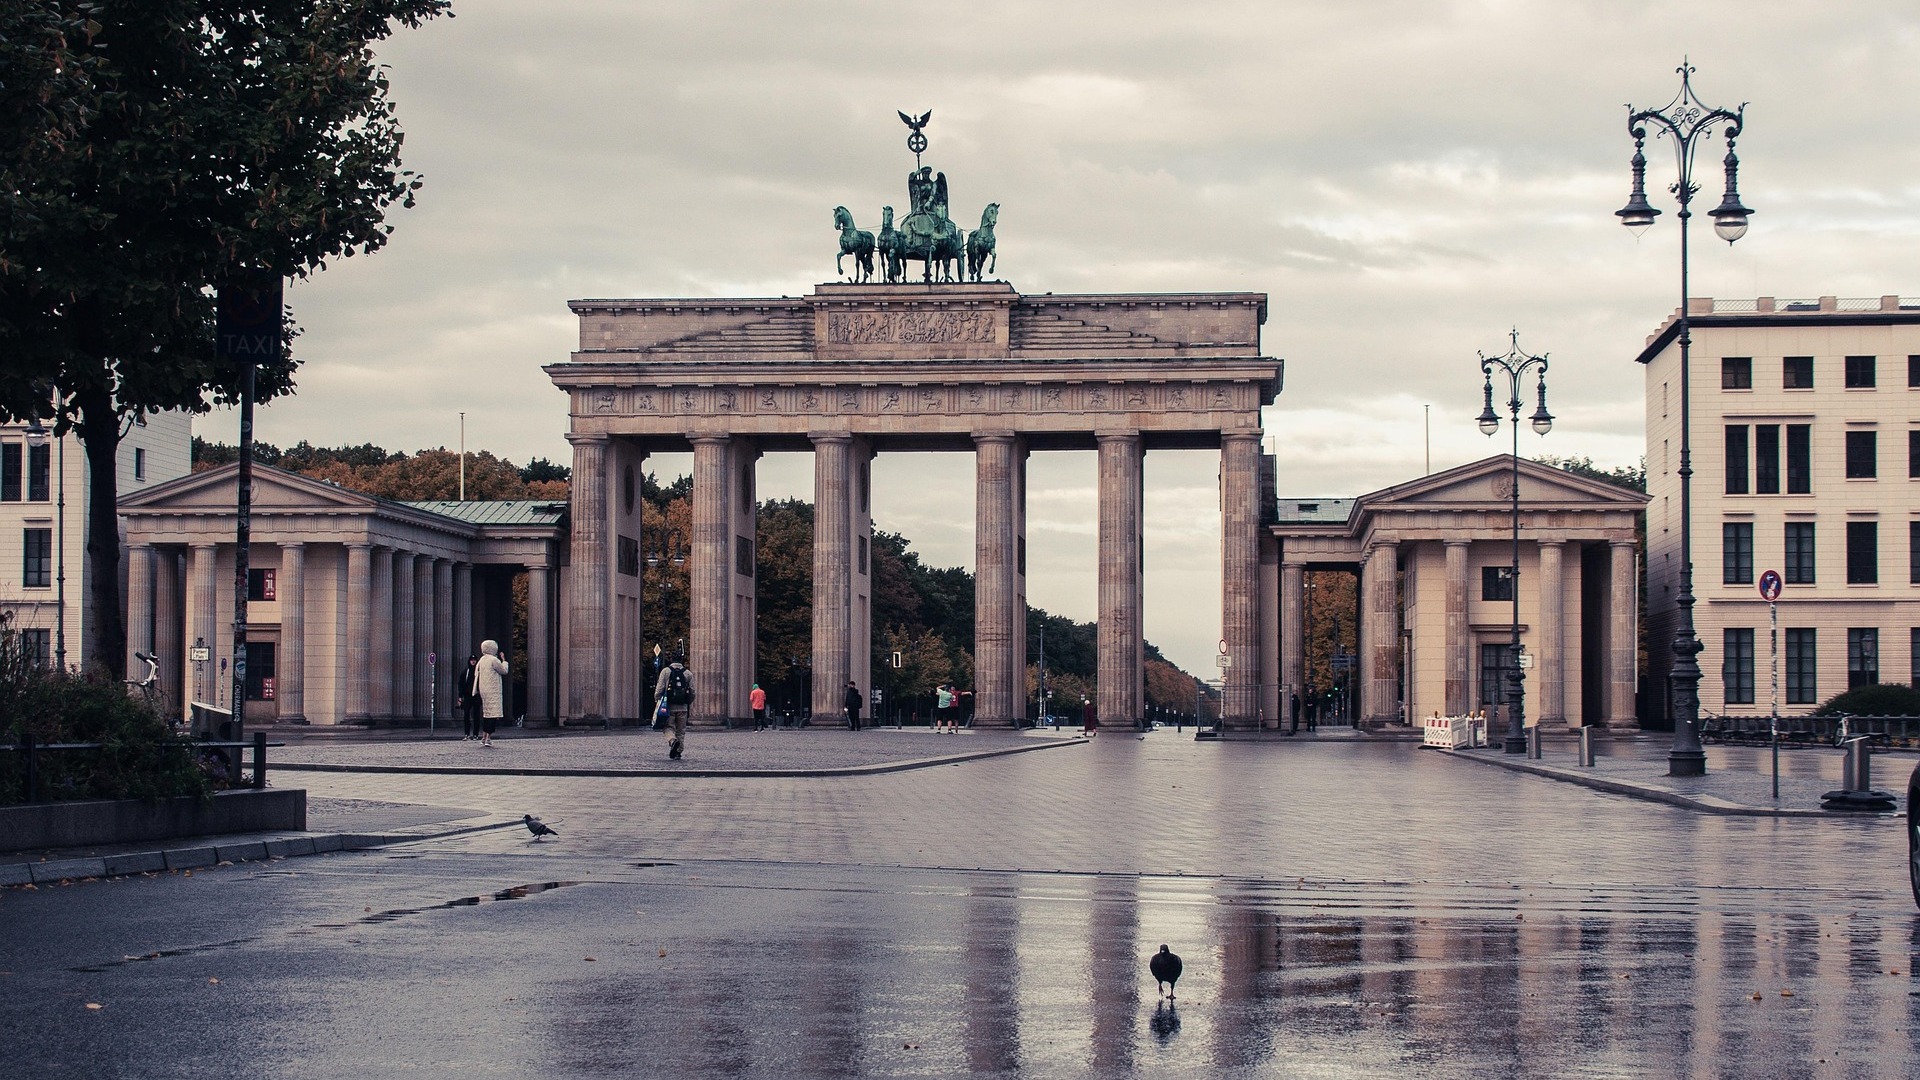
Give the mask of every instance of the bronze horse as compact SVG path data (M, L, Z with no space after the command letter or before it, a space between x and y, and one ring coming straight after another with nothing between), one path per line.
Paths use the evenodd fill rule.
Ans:
M989 203L983 211L980 227L970 234L966 242L967 275L973 283L981 280L983 263L990 274L997 263L994 229L999 207L997 203Z
M875 238L871 232L858 230L849 211L842 205L834 209L834 224L840 231L840 249L836 257L836 274L844 273L841 260L849 254L856 258L855 282L865 282L872 277L874 266Z

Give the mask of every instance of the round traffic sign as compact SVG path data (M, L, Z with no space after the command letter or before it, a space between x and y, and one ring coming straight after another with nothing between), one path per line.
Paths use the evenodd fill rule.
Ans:
M1762 598L1770 602L1776 601L1781 592L1782 584L1782 577L1777 571L1767 570L1762 573L1758 582L1758 589Z

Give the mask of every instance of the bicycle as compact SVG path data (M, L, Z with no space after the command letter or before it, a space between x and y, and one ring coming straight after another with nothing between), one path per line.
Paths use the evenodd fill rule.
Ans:
M138 688L143 706L151 714L156 716L163 715L164 704L159 694L158 684L159 678L159 666L156 657L137 650L134 655L136 659L146 664L147 670L143 678L123 680L131 691ZM180 722L179 717L168 717L169 728L178 729Z

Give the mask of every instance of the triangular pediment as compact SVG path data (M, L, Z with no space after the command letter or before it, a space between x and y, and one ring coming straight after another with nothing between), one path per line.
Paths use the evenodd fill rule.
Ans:
M252 506L257 513L281 510L351 509L373 512L383 506L382 500L307 477L258 464L252 469ZM238 465L231 464L187 475L119 500L121 512L142 511L192 512L197 510L233 512L236 503Z
M1502 507L1509 505L1514 473L1514 460L1502 454L1362 496L1359 501L1366 511L1377 512L1390 508L1455 509ZM1642 493L1581 476L1542 463L1520 459L1518 468L1522 499L1531 507L1549 506L1640 509L1649 499Z

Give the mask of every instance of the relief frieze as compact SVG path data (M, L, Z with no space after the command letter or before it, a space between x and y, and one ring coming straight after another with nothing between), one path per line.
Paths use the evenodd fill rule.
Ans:
M992 313L981 311L899 311L895 312L830 312L828 318L827 334L829 343L839 345L940 344L990 343L994 341L996 320Z
M585 412L601 414L739 417L745 415L786 416L829 415L951 415L955 416L1097 412L1231 412L1249 397L1239 386L1224 382L1196 381L1169 383L1071 383L1060 385L1021 383L977 383L952 386L845 386L827 385L767 387L661 386L587 392L580 399Z

